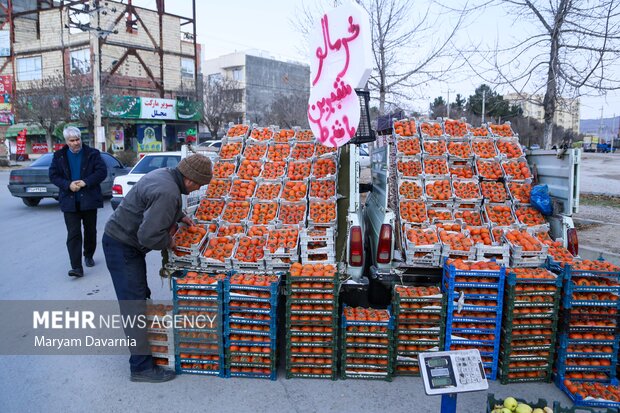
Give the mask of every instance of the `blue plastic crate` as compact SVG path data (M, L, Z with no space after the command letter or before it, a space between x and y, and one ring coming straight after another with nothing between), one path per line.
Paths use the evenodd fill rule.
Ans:
M564 391L576 406L596 407L605 408L611 408L620 409L620 402L604 401L589 400L585 400L579 396L573 394L568 390L564 384L564 377L561 375L556 375L555 384L556 382L557 387ZM618 385L618 379L612 379L608 384ZM591 381L596 381L594 380L588 380Z
M605 277L617 279L620 279L620 271L612 272L599 271L585 270L577 270L573 269L571 265L564 265L564 280L570 280L574 277Z
M273 369L275 370L271 370L269 374L258 373L242 372L237 372L227 371L225 377L230 378L234 377L239 378L247 378L264 379L268 379L274 381L277 379L277 369Z

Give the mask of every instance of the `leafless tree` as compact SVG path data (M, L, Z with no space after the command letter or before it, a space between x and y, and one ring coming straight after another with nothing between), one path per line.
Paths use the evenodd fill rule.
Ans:
M559 106L568 99L594 93L603 94L608 91L620 89L620 74L618 70L620 59L620 2L616 0L495 0L490 4L505 10L514 20L514 26L520 30L513 30L513 34L518 36L514 43L488 50L484 58L487 63L491 63L493 75L484 74L485 81L494 76L493 82L498 85L504 85L523 95L528 91L530 96L544 94L542 105L544 112L544 147L550 149L554 142L554 115Z
M284 128L291 128L294 126L299 126L305 129L309 128L307 116L308 95L295 93L295 94L277 96L271 104L267 117L266 123L271 124L278 125Z
M461 64L454 51L453 42L458 31L464 26L466 17L470 10L466 2L462 9L447 8L432 0L362 0L358 1L369 13L372 30L371 36L374 61L374 69L368 83L373 97L379 98L379 113L384 115L387 106L397 106L403 102L410 101L427 82L445 80L452 70ZM307 37L320 15L321 11L341 2L323 2L323 9L309 7L304 3L293 24L299 30ZM446 16L454 17L451 22Z
M216 137L218 132L230 121L236 121L240 113L240 108L242 97L242 91L237 82L223 78L211 78L205 80L203 86L204 94L203 117L203 122L210 132L212 137Z

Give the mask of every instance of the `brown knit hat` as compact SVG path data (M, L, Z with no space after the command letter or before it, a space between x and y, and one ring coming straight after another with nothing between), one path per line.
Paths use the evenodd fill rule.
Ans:
M183 176L202 186L210 183L212 176L212 166L209 158L200 154L195 154L181 160L177 166L177 168Z

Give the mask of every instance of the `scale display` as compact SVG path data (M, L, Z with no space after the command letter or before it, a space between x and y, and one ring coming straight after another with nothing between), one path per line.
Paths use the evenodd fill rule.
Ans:
M471 350L465 350L425 353L419 353L419 362L426 393L428 395L435 395L477 391L488 389L488 384L479 351L476 349Z

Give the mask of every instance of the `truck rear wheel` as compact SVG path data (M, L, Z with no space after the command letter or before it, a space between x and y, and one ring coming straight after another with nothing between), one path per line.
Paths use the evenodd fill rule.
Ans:
M22 198L22 200L25 205L29 207L37 207L41 200L41 198L25 197L26 198Z

